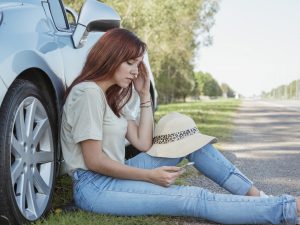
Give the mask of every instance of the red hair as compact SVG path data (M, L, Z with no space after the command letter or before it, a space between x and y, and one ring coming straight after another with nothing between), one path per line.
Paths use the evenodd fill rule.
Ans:
M87 57L86 61L82 70L78 77L73 81L71 85L67 88L65 97L67 97L71 90L75 85L85 81L102 81L110 79L114 74L120 64L129 60L142 56L145 52L147 47L145 43L140 40L135 34L125 29L120 28L116 28L108 31L99 39L90 51ZM112 85L105 93L108 104L114 113L120 118L121 110L130 99L132 94L132 83L126 88L122 88L117 85ZM147 71L142 61L139 65L139 75L145 78Z

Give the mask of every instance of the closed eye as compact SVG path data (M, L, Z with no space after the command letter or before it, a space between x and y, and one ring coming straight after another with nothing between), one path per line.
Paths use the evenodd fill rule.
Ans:
M133 59L129 59L127 62L128 65L132 65L136 63L137 63L137 66L139 66L143 59L142 57L140 57Z

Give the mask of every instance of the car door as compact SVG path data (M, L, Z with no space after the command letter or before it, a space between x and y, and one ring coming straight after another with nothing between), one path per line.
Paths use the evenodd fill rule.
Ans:
M85 43L81 48L75 48L72 37L77 21L73 21L78 19L76 13L72 10L66 10L61 0L48 0L48 2L44 7L47 15L53 19L54 26L55 32L55 39L61 54L61 60L62 64L61 67L60 75L64 80L65 85L69 86L76 76L78 76L83 66L87 54L90 49L94 44L101 36L104 32L93 32L89 34Z

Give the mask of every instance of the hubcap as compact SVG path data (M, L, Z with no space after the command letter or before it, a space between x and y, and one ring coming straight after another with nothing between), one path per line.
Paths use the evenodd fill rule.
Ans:
M54 149L52 139L52 134L48 116L41 102L36 97L26 97L18 107L14 120L11 141L11 168L10 166L12 186L15 198L21 213L28 220L36 220L41 216L47 207L51 191L53 181L54 169Z

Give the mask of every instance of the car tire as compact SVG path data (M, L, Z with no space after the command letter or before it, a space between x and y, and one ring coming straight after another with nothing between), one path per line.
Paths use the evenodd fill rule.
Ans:
M56 109L46 89L42 90L38 85L31 81L18 79L10 87L2 103L0 111L0 201L0 212L1 224L22 224L31 221L35 221L44 215L50 209L54 189L57 165L56 159L57 149L57 132Z

